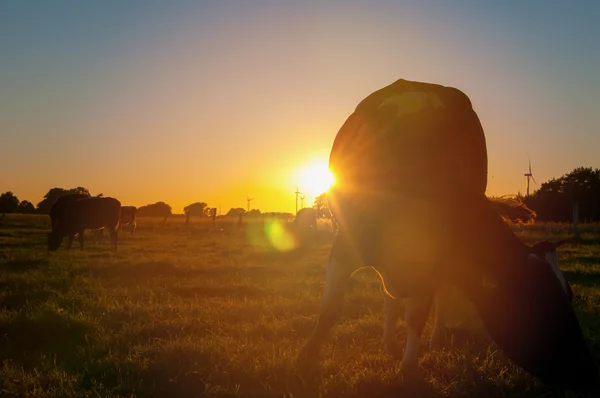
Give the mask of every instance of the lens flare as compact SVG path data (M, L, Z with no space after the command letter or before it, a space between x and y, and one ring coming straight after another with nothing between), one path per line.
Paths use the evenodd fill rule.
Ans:
M295 248L296 244L295 237L282 221L277 219L270 219L265 221L264 230L268 241L274 248L280 251L289 251Z

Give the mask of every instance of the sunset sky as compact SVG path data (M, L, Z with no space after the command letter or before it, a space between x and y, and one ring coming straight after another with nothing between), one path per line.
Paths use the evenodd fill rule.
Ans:
M225 211L232 207L246 207L246 196L256 197L251 206L266 211L294 211L294 192L299 172L313 162L326 162L335 134L362 97L400 78L431 82L458 87L470 97L486 133L489 161L488 195L513 194L523 190L529 154L538 184L580 166L600 167L600 2L596 1L466 1L233 1L11 1L0 2L0 192L9 191L36 204L50 188L84 186L94 194L117 197L125 205L143 205L165 200L178 214L186 204L202 200ZM311 187L298 187L308 193L307 204L312 204Z

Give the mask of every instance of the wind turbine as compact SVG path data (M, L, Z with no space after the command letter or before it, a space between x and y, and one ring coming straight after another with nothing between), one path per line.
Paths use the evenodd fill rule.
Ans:
M249 213L250 209L250 202L256 198L251 198L247 197L247 210Z
M533 181L536 185L537 183L534 177L533 176L531 168L531 162L529 157L529 172L524 174L524 175L526 178L526 196L529 196L530 194L530 179L533 180Z
M299 191L298 186L296 186L296 191L294 192L296 197L296 215L298 211L298 201L299 195L302 201L302 206L304 202L304 195L303 193Z

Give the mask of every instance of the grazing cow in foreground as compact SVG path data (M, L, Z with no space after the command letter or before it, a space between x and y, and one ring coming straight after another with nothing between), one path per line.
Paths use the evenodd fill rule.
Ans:
M418 345L415 340L422 332L434 294L443 283L455 286L472 302L489 335L514 363L544 382L572 388L594 385L598 382L598 369L584 338L578 319L559 279L546 259L532 253L532 249L518 238L485 195L487 183L487 151L483 129L468 97L458 89L434 84L400 80L367 96L345 122L336 136L331 152L329 167L336 176L336 186L330 191L329 202L332 213L339 225L326 270L326 285L316 327L300 352L299 361L302 368L311 367L317 359L321 344L338 317L351 273L360 267L373 266L382 277L386 292L395 299L409 298L406 313L409 336L406 357L416 358ZM416 369L417 363L402 363L405 370Z
M402 351L395 335L397 321L400 317L400 301L387 295L384 297L385 319L383 337L383 342L389 353L397 357L402 357ZM490 203L503 218L506 222L515 223L529 223L535 220L535 212L525 206L521 201L510 198L490 198ZM573 296L572 288L564 276L558 265L558 255L556 249L566 242L564 241L553 242L547 241L537 242L531 246L531 254L546 260L561 283L570 302L572 302ZM448 307L444 305L444 296L447 292L447 286L440 286L431 301L435 308L434 325L429 345L431 349L440 348L444 345L445 339L446 324L445 311ZM404 368L417 367L420 336L410 332L402 361ZM429 308L425 306L417 307L428 313L423 315L427 319L429 312ZM415 306L414 302L408 305L405 311Z
M125 225L129 224L131 228L131 235L134 236L134 230L137 226L136 219L136 214L137 208L134 206L121 206L120 226L122 227Z
M294 225L299 228L303 230L312 230L313 232L317 232L317 214L315 208L303 208L298 211L294 220Z
M79 234L79 241L81 250L83 250L84 233L85 229L92 229L97 230L106 228L109 232L114 250L118 251L118 244L117 229L119 225L121 206L120 202L116 199L108 197L88 197L72 201L67 205L63 205L58 209L54 213L57 219L53 229L49 234L47 243L49 251L56 251L59 247L64 237L69 236L69 241L68 248L70 248L75 235Z
M446 323L445 312L448 308L444 303L444 296L447 292L448 285L442 284L430 299L430 305L421 305L414 299L410 299L405 309L405 319L415 319L414 309L427 312L415 316L427 319L431 305L435 305L435 315L432 334L430 340L430 349L440 348L445 344ZM383 337L383 342L388 352L395 357L402 357L402 351L395 335L397 322L401 314L400 301L387 295L384 297L385 319ZM554 242L542 241L534 244L530 247L532 255L547 261L561 284L570 302L572 302L573 296L571 287L560 270L558 265L557 248L562 245L565 241ZM420 344L420 331L409 325L406 347L402 360L403 368L413 369L417 367Z

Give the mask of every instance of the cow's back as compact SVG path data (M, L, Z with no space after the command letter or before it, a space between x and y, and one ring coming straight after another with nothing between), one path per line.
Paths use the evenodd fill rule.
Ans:
M121 219L125 222L131 222L135 221L137 209L135 206L121 206Z
M331 152L329 165L336 178L335 193L346 198L355 204L365 203L367 207L388 197L400 195L421 198L442 198L464 192L466 197L473 194L485 194L487 181L487 154L484 132L468 97L457 89L434 84L410 81L401 79L367 96L346 121L336 136Z
M74 202L78 201L78 200L90 198L91 196L87 194L75 193L71 193L58 197L54 203L50 210L49 215L51 219L51 223L53 228L60 217L64 216L66 212L68 212L70 207L72 207Z
M117 199L108 197L91 197L73 202L64 216L59 222L64 229L70 232L77 232L84 229L96 229L103 228L114 229L119 225L121 209L121 203Z
M298 211L294 221L295 224L305 224L311 226L316 225L316 212L314 208L303 208Z

